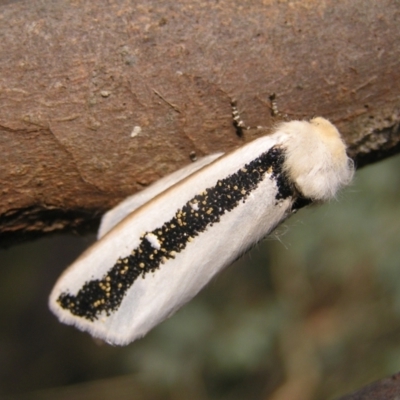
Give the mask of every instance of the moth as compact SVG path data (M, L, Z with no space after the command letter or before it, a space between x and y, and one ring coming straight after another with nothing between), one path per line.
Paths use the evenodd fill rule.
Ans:
M306 121L292 121L279 124L271 135L261 137L227 154L217 154L206 157L170 175L134 196L129 198L104 215L99 231L99 240L87 250L61 275L52 291L49 301L50 308L59 319L111 344L125 345L143 336L155 326L170 316L199 292L215 275L266 236L279 224L305 203L326 201L334 198L339 189L350 183L354 172L353 161L346 155L346 147L336 127L326 119L319 117Z

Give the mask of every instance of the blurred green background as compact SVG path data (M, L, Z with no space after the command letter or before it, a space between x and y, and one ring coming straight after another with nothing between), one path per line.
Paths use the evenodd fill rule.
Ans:
M198 296L174 316L154 329L143 339L123 348L114 348L95 341L88 335L58 322L48 310L47 297L59 274L93 241L95 237L54 236L0 251L0 397L7 399L194 399L229 399L308 400L331 399L356 389L372 381L400 371L400 174L400 157L395 157L357 172L354 184L329 204L302 210L291 218L272 235L222 273Z

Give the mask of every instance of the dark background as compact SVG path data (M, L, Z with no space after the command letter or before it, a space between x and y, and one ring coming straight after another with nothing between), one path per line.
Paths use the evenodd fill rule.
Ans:
M221 274L196 298L170 319L154 329L143 339L123 348L113 347L96 342L88 335L58 322L47 308L47 297L59 274L93 241L95 237L53 236L0 251L0 397L12 399L184 399L189 397L193 399L331 399L400 370L400 240L399 178L400 158L395 157L357 171L355 183L329 204L304 208L248 254Z

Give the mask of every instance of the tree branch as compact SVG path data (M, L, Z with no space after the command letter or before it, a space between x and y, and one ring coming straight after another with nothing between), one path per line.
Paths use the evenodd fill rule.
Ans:
M400 372L387 378L382 379L364 387L351 394L346 395L337 400L391 400L391 399L395 400L400 392Z
M190 0L168 3L156 1L83 2L49 1L38 2L10 2L2 7L0 85L0 147L3 161L0 167L0 241L3 245L53 231L93 229L99 216L123 198L189 162L191 152L198 156L231 149L261 133L247 131L244 138L237 137L232 121L230 102L235 97L243 117L249 124L271 127L274 122L267 105L268 97L275 91L282 110L297 119L319 115L328 118L338 126L349 145L350 154L360 167L399 152L400 34L394 14L399 12L395 1L350 0L338 3L333 1L305 3L258 2L234 3L225 0L214 3Z

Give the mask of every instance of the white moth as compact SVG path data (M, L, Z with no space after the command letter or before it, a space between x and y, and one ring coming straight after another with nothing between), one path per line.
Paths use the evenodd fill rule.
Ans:
M304 202L329 200L334 197L338 190L351 181L354 170L352 161L346 156L346 149L337 129L326 119L319 117L309 121L293 121L280 124L272 135L259 138L226 155L220 154L209 156L163 179L137 195L130 197L104 216L99 232L99 240L65 271L56 283L49 300L50 308L62 322L73 325L112 344L123 345L143 336L156 325L171 315L200 291L213 276L268 234Z

